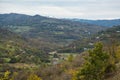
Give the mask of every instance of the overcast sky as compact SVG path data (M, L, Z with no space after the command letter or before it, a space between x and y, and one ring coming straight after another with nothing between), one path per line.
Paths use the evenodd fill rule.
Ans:
M72 18L89 19L109 19L120 18L120 0L0 0L0 14L7 13L19 13L33 15L37 14L45 16L61 18Z

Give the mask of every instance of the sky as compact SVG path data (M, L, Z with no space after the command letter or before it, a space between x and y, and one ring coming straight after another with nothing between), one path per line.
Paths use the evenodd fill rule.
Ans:
M71 18L88 19L116 19L120 18L120 0L0 0L0 14L9 13L19 13L23 14L34 15L39 14L39 15L52 17L59 18Z

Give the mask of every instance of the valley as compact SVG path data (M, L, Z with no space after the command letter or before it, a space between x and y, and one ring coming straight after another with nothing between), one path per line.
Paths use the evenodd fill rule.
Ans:
M0 14L0 80L30 80L28 79L32 77L31 76L36 79L30 79L31 80L87 80L84 76L88 77L86 72L89 71L89 76L91 79L89 80L93 80L93 76L96 80L110 80L115 77L114 74L119 72L120 54L119 56L120 50L120 25L119 18L116 22L116 20L106 20L102 22L98 20L97 22L84 20L65 19L61 19L53 18L37 15L32 16L23 14L11 13L9 14ZM101 71L100 69L101 67L104 71L97 75L95 74L98 73ZM98 72L97 72L93 70L98 70ZM112 76L112 78L108 76L108 75ZM98 79L98 76L100 76L100 79ZM94 71L92 75L92 70ZM102 24L106 23L106 25Z

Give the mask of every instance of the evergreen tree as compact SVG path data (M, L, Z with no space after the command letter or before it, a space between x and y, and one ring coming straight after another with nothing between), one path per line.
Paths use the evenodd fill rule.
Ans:
M94 49L90 50L89 51L89 57L85 58L85 63L84 63L82 68L80 70L77 75L77 80L104 80L104 77L107 70L110 65L109 58L110 57L104 50L103 52L103 47L102 42L101 44L100 42L96 44ZM111 65L110 69L112 67Z

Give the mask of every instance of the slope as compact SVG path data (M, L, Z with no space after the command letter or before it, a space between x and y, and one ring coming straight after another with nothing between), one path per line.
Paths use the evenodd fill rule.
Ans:
M61 19L52 18L40 16L40 15L31 16L22 14L18 14L13 13L9 14L0 14L0 26L5 27L11 30L12 31L13 31L20 34L25 37L28 38L34 42L40 43L38 42L41 41L42 41L42 44L43 42L45 46L46 42L48 46L48 44L52 44L49 46L57 46L55 45L60 46L67 45L73 41L81 38L90 36L90 35L95 33L101 30L106 29L104 27L92 25L90 24L77 22L69 20Z
M28 44L28 40L22 37L21 36L14 33L6 29L0 28L0 62L1 64L8 63L33 63L37 64L39 63L48 61L47 58L48 60L47 56L49 56L42 50L36 49L38 48L32 47L32 46Z
M119 40L120 42L120 26L115 26L113 27L112 27L106 30L98 32L97 34L91 35L93 36L86 38L88 37L81 39L80 39L76 41L75 41L67 47L65 47L61 49L58 50L58 52L83 52L85 50L89 50L87 49L93 48L94 43L98 42L99 41L103 42L105 45L110 46L114 44L116 45L120 44Z

